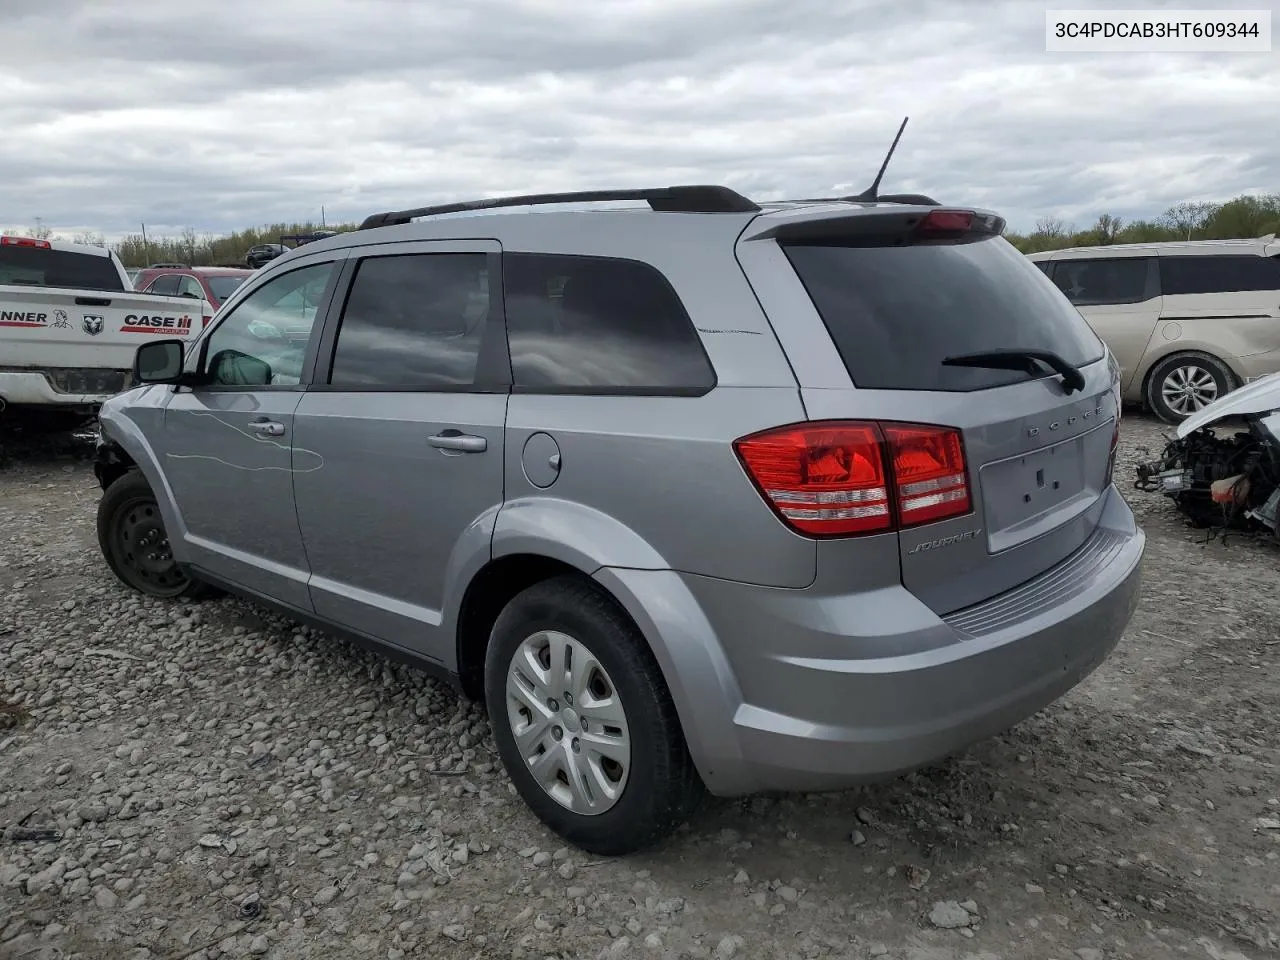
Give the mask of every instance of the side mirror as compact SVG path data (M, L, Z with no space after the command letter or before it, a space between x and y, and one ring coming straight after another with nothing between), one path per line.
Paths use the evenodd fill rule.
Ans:
M181 377L183 372L185 341L178 339L166 339L145 343L138 348L135 354L133 369L134 382L148 384L177 383Z

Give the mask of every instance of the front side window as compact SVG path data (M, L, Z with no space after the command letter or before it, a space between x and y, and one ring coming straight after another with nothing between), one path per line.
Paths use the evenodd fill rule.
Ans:
M514 387L543 392L635 392L670 393L705 392L715 384L714 372L691 321L673 287L653 266L639 261L598 257L512 253L503 255L504 293Z
M1166 295L1178 295L1280 290L1280 259L1251 255L1235 256L1220 255L1216 256L1167 256L1159 258L1162 293Z
M205 367L214 385L247 387L295 385L300 382L305 354L318 311L336 267L336 263L322 263L291 271L271 280L257 289L237 305L210 333L205 350Z
M1069 259L1056 261L1052 280L1072 303L1077 306L1134 303L1147 300L1147 284L1149 273L1149 259L1144 257L1108 259Z
M482 253L435 253L369 257L360 262L341 319L329 381L333 387L421 390L463 388L474 385L489 315L488 254Z

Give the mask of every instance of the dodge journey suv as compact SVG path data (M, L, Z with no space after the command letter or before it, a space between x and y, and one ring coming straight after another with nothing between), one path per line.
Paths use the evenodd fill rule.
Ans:
M836 789L914 769L1009 728L1074 687L1113 650L1134 608L1145 538L1111 480L1119 420L1119 371L1104 346L1052 281L1003 239L999 216L911 197L756 204L726 187L690 187L508 198L372 215L360 229L290 250L243 284L192 345L157 338L137 351L134 387L101 409L99 539L107 564L127 586L162 599L229 590L431 668L486 704L498 751L518 792L543 822L582 848L607 855L632 851L671 832L701 795ZM591 208L590 201L626 199L648 206Z

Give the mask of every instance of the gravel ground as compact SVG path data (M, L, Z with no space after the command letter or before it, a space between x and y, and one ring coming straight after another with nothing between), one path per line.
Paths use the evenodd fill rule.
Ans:
M1280 597L1275 588L1280 550L1244 540L1205 544L1158 496L1128 491L1149 536L1144 599L1119 650L1092 678L1060 702L1007 734L915 775L851 793L714 802L664 848L623 860L595 861L565 848L524 809L498 766L482 710L418 673L230 598L197 605L143 601L116 584L99 558L92 525L98 493L83 447L64 441L14 444L0 474L0 700L14 708L0 714L0 957L7 958L454 958L903 958L939 960L1270 957L1280 954ZM1125 420L1119 474L1127 488L1140 445L1160 442L1156 424L1134 416Z

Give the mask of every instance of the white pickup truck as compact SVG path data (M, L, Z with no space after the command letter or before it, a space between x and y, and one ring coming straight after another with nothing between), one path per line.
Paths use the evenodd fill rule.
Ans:
M54 420L92 415L100 404L129 385L136 347L150 336L195 337L214 313L208 301L196 298L136 293L117 255L101 247L0 235L0 415L28 414Z

